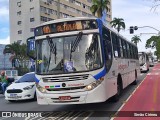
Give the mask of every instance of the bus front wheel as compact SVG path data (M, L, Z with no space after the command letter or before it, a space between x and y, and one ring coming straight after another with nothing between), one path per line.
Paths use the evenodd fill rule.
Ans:
M122 86L122 81L123 80L119 79L117 81L117 93L112 97L112 101L115 102L117 102L119 99L122 92L123 87Z

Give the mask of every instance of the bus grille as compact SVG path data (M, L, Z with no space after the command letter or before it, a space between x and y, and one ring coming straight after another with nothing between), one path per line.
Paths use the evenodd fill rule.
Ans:
M63 88L58 88L46 89L49 91L64 91L71 90L84 89L85 87L86 86L81 86L79 87L75 87Z
M82 80L88 79L89 75L90 74L87 74L83 75L79 75L65 76L51 77L43 77L43 82L65 82L69 81Z

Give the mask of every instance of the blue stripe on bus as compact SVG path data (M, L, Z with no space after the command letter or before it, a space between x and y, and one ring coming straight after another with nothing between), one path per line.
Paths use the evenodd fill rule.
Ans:
M105 67L102 71L95 75L93 77L97 80L104 76L105 76L106 72L107 74Z
M40 80L36 78L38 77L35 77L35 78L35 82L38 83L39 83Z
M100 36L101 45L102 53L102 58L105 66L106 62L104 50L103 41L102 35L103 23L100 19L96 19L98 23L98 27ZM107 72L107 68L105 68L106 73Z

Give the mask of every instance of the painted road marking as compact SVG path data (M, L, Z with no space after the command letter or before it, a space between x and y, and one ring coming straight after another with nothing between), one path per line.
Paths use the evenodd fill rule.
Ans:
M88 116L83 119L83 120L87 120L94 112L91 112Z
M158 83L158 79L157 79L154 85L153 96L153 103L156 103L157 101L157 95Z
M113 117L112 116L110 120L114 120L116 117L116 116L118 113L124 106L128 100L129 100L139 87L145 80L147 76L141 81L141 82L135 89L132 93L127 99L125 103L124 101L123 103L119 109L117 111ZM115 116L115 117L114 118L114 116Z
M79 118L80 117L84 117L81 119L85 120L89 119L89 118L94 112L93 111L91 112L77 111L79 112L67 112L53 113L48 113L44 116L42 118L38 117L28 118L26 119L33 120L74 120Z
M147 76L152 75L160 75L160 73L158 72L154 73L148 73Z
M82 113L76 116L73 120L77 119L77 118L83 114L85 113L83 111Z

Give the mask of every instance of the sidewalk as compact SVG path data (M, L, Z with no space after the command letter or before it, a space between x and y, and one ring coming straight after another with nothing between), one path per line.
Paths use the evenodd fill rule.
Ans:
M120 112L117 112L117 116L119 116L120 117L115 117L114 120L160 120L160 64L158 64L154 66L151 73L148 73L144 80L142 82L132 94L131 96L119 110L118 111ZM111 119L113 120L113 118ZM156 117L157 116L159 117Z

